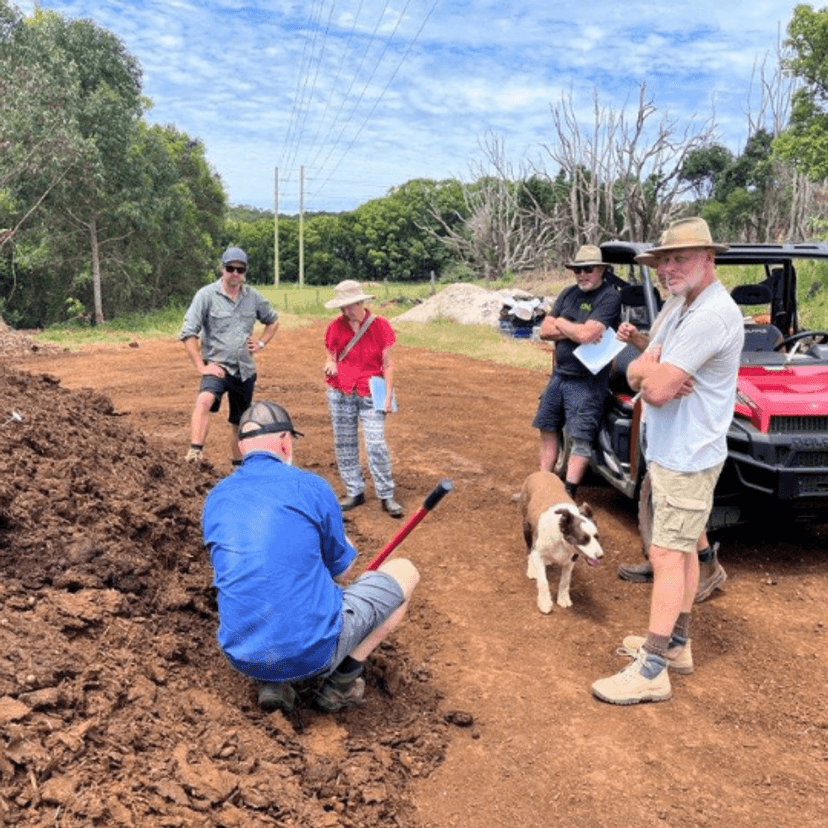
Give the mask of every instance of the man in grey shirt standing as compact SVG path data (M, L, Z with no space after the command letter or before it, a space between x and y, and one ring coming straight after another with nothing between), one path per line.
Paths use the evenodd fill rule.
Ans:
M238 424L242 414L252 402L257 370L252 355L262 350L275 335L279 326L277 313L266 298L254 288L244 283L249 260L245 251L238 247L230 247L223 252L221 278L197 291L186 314L179 336L202 379L191 420L191 443L185 459L190 462L200 462L203 457L203 447L208 431L210 414L218 412L223 394L228 393L231 456L234 466L242 460L238 445ZM256 340L251 334L257 320L266 326Z

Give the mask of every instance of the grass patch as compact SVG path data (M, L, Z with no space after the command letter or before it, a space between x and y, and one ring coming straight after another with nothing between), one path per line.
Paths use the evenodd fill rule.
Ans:
M464 355L476 359L487 360L510 366L548 371L552 368L552 354L541 345L526 339L517 339L505 336L498 330L486 325L463 325L445 320L439 320L430 323L402 322L395 323L399 343L406 346L423 348L436 353L448 353Z
M462 325L444 320L429 323L396 322L400 344L428 349L440 353L454 353L513 366L548 371L552 360L547 347L534 342L503 336L499 330L486 326ZM58 344L69 350L78 350L88 345L101 343L122 344L141 338L176 338L186 311L186 304L150 314L129 314L93 327L68 323L29 335L43 342ZM336 312L324 307L324 303L333 297L334 286L304 286L288 285L256 285L279 312L281 331L304 327L320 319L333 319ZM798 264L801 326L817 330L828 330L828 274L820 263L802 262ZM445 285L421 282L400 284L364 283L363 288L377 297L369 303L375 311L392 320ZM552 295L570 281L543 274L526 283L517 278L494 282L475 282L492 291L507 287L537 295ZM719 275L728 290L737 284L756 283L764 279L764 270L758 267L719 267Z
M278 287L271 285L256 285L257 289L267 298L280 314L287 313L317 317L333 318L337 312L325 307L325 303L334 297L334 286L300 286L293 284L287 284ZM368 303L384 316L391 318L404 312L417 302L425 299L432 295L434 289L429 282L388 284L366 282L362 284L365 292L376 297ZM437 285L438 290L443 286Z

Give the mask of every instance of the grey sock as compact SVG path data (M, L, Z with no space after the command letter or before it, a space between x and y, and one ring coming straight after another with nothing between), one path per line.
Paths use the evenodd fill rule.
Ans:
M683 612L679 615L673 630L671 641L684 645L690 637L689 631L690 629L691 613Z
M650 653L658 655L665 659L671 637L649 632L642 646L644 650Z

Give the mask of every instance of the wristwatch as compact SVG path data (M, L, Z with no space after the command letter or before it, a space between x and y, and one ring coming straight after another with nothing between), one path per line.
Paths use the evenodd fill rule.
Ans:
M266 343L264 341L260 340L257 343L257 344L260 350L264 348Z

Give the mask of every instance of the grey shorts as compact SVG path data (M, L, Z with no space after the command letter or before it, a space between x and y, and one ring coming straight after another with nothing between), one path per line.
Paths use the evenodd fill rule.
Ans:
M372 571L364 574L343 590L343 604L342 611L343 625L334 654L326 668L317 675L324 676L330 675L347 655L351 653L370 633L385 622L405 602L405 596L397 580L386 573L378 571Z
M691 553L695 552L699 537L705 528L712 508L715 485L723 467L723 463L709 469L691 473L671 471L651 462L647 466L651 478L654 513L652 544L666 549Z

